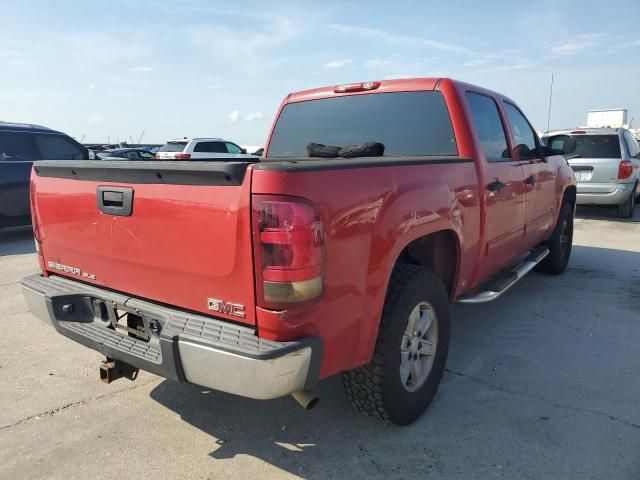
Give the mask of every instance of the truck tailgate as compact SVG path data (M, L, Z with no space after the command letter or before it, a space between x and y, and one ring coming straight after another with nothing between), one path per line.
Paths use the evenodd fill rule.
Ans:
M50 272L102 286L133 296L141 297L186 309L226 318L247 324L255 325L255 311L250 212L250 178L247 162L116 162L100 161L68 162L45 161L35 163L32 184L36 227L46 270ZM131 192L131 213L121 209L122 192Z

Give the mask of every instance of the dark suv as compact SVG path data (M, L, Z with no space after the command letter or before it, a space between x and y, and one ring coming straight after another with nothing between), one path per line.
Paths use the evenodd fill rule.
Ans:
M89 159L89 154L86 148L66 134L36 125L0 122L0 228L30 224L29 189L30 174L33 161L39 159L75 160Z

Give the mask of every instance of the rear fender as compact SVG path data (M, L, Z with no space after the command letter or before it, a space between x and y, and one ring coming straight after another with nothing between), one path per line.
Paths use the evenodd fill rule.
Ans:
M372 299L364 304L359 339L358 364L365 364L372 358L387 290L392 271L401 253L411 242L431 234L448 230L454 232L457 243L457 252L463 239L461 206L456 198L455 192L441 182L426 185L422 183L401 192L391 191L385 199L379 213L372 237L368 266L366 298ZM457 262L458 266L452 292L456 291L457 278L461 262Z

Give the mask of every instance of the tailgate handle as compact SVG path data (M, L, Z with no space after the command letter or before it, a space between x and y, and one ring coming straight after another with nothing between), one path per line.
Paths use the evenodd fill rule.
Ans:
M130 216L132 212L133 193L133 189L129 187L97 187L96 194L98 210L105 214L119 216Z

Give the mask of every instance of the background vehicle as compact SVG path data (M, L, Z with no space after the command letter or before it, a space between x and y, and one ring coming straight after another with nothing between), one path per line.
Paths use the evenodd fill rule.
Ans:
M30 221L29 198L29 180L33 161L41 158L64 160L83 160L89 158L89 153L87 149L67 135L63 133L42 126L27 124L0 122L0 228L13 226L28 225Z
M97 156L101 159L118 159L141 160L155 160L156 158L155 154L146 149L138 148L121 148L117 149L108 149L97 153Z
M246 158L247 154L246 150L232 142L217 138L195 138L191 139L183 138L184 139L171 140L157 150L156 154L156 158L161 159L192 160L202 160L220 158Z
M62 334L107 356L101 375L104 380L133 375L137 367L171 378L261 400L292 394L307 408L316 401L308 391L319 379L343 372L345 391L358 411L403 425L413 422L433 400L443 373L448 350L450 302L478 303L496 299L533 268L556 275L565 271L571 251L575 192L574 174L559 152L545 148L516 104L500 94L449 79L412 79L333 86L288 95L280 108L262 159L247 157L204 162L114 162L106 169L103 162L38 162L33 179L33 201L41 274L24 279L24 294L32 312Z
M617 206L618 216L625 218L633 217L636 202L640 194L640 146L629 130L621 128L587 128L575 130L560 130L545 133L544 140L550 147L560 148L568 135L576 145L575 151L566 157L573 170L577 181L577 203L584 205L600 205ZM560 140L555 137L561 135Z

